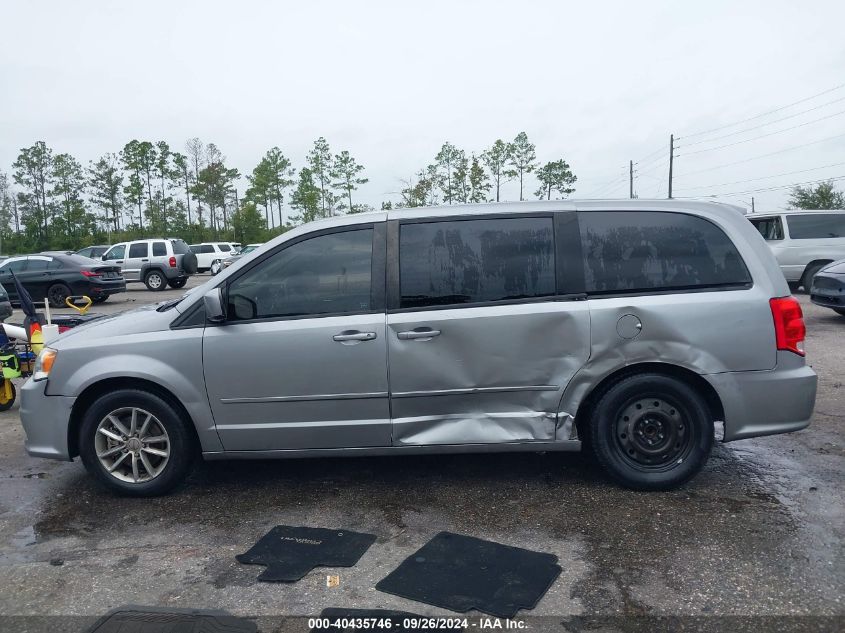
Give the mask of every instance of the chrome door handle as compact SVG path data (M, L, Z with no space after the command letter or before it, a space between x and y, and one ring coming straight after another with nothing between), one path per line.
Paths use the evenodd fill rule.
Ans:
M378 338L375 332L348 331L332 336L333 340L337 342L360 341L369 341Z
M427 329L421 330L414 330L398 332L397 337L401 340L419 340L423 339L428 340L441 334L441 330Z

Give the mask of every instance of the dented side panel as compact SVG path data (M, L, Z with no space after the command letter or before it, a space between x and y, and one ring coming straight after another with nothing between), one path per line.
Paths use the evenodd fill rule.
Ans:
M549 301L543 302L388 314L387 332L393 445L423 445L508 442L570 439L571 416L558 415L558 406L565 387L589 357L590 322L588 305L583 301ZM401 339L398 334L422 328L437 330L441 333L429 339Z

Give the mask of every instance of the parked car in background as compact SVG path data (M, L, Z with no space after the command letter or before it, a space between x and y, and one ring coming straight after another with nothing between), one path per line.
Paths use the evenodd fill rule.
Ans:
M845 258L825 266L814 276L810 291L811 302L821 306L833 309L837 314L845 316Z
M186 476L198 450L208 459L475 452L580 450L586 439L612 479L635 489L656 490L680 486L702 469L712 449L716 420L724 423L724 441L799 430L810 424L818 379L803 357L804 325L801 309L759 233L733 208L712 202L616 201L560 201L415 208L329 218L294 228L184 297L66 333L41 352L33 379L22 387L21 416L29 455L68 460L78 455L95 478L126 494L149 495L168 491Z
M813 278L818 271L831 262L845 258L845 211L828 211L794 210L782 212L749 214L745 216L763 236L776 258L783 274L792 289L802 287L809 293Z
M13 312L13 310L8 293L2 285L0 285L0 322L5 321L5 319L11 316Z
M11 301L17 303L19 299L12 276L12 271L35 302L48 298L52 307L63 307L68 296L88 295L95 303L105 302L111 295L125 291L126 285L119 266L106 264L85 257L60 253L40 253L42 254L14 256L0 262L0 281L8 293Z
M174 238L155 238L118 243L114 245L102 256L102 260L119 265L127 282L143 282L151 292L164 290L168 285L173 288L182 288L190 276L197 272L197 259L183 240Z
M222 264L222 268L226 268L245 255L246 255L263 245L263 243L251 243L253 244L248 244L240 250L237 254L227 258L223 260Z
M198 272L204 272L209 271L215 276L221 269L221 262L226 258L233 255L236 252L231 243L225 242L210 242L208 243L194 244L190 245L190 249L197 256L197 268Z
M95 259L100 259L111 246L105 245L96 245L94 246L89 246L81 249L75 252L74 254Z

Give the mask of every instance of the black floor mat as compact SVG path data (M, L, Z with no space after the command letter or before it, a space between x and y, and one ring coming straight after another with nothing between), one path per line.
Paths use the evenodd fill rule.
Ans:
M473 609L499 617L512 618L519 609L529 609L535 606L561 572L556 556L504 545L442 531L375 586L377 590L462 613Z
M100 619L86 633L257 633L257 627L254 622L233 616L223 611L213 610L173 609L131 605L115 608Z
M270 582L293 582L299 580L315 567L321 566L336 567L349 567L354 566L376 539L375 535L342 530L306 527L276 526L264 536L244 554L237 555L236 559L241 563L265 565L267 568L258 576L258 580Z
M352 633L367 629L375 631L389 631L396 633L425 630L432 631L463 631L463 628L437 621L437 618L430 618L407 612L381 609L327 608L320 613L320 619L328 621L328 626L316 627L310 629L313 633L323 630L332 631L348 631Z

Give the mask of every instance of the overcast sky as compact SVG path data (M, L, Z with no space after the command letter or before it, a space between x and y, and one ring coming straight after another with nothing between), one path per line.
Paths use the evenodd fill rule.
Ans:
M277 144L299 167L315 138L325 136L335 152L346 148L363 164L370 179L357 198L378 208L382 200L396 199L403 180L431 161L444 140L477 154L499 137L508 140L524 129L542 161L566 158L579 178L575 197L627 197L627 160L640 160L635 188L640 197L665 197L669 133L680 137L752 117L845 84L845 2L689 2L427 1L422 2L328 1L271 2L223 1L66 2L4 2L0 43L0 170L9 171L20 148L42 139L58 152L69 152L85 163L107 152L117 152L130 139L166 140L179 151L190 136L217 143L232 165L248 173L268 148ZM754 194L758 210L784 206L788 192L734 193L845 174L845 86L776 113L708 134L677 140L675 196L727 193L725 200L748 202ZM795 129L713 151L690 152L741 141L798 125ZM757 129L685 148L686 144L747 129ZM507 200L519 197L515 184L504 190Z

